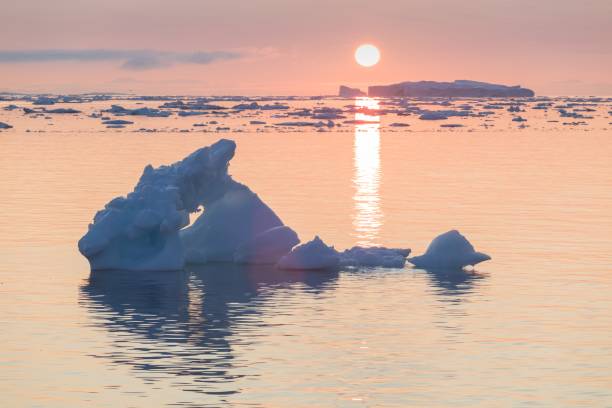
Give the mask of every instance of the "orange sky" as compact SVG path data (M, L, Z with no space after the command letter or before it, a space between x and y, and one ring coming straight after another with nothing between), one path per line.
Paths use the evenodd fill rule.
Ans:
M434 80L472 79L531 87L539 95L612 95L612 2L608 0L565 1L561 0L388 0L372 1L350 0L228 0L218 1L196 0L121 0L90 1L74 0L33 0L6 2L2 6L0 37L0 91L64 92L111 91L150 94L272 94L335 94L339 84L359 86L425 79ZM374 68L363 68L354 63L353 49L363 41L379 45L382 52L382 62ZM209 63L193 63L194 53L203 52L208 59L213 51L230 57L212 57ZM69 51L71 58L48 57L48 50Z

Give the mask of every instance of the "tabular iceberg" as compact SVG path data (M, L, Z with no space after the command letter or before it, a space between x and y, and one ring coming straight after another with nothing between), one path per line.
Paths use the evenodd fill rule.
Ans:
M484 261L490 260L491 256L476 251L470 242L456 230L452 230L438 236L432 241L423 255L410 258L407 260L417 267L426 269L437 270L459 270L468 265L472 266Z
M533 97L534 93L532 90L518 86L510 86L467 80L456 80L452 82L421 81L415 82L405 82L388 85L370 86L367 94L371 97Z

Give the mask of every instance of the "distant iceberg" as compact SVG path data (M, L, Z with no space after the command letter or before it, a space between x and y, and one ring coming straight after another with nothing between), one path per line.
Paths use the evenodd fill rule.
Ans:
M510 86L473 81L465 80L456 80L453 82L438 82L432 81L404 82L395 84L371 86L368 89L368 96L373 97L533 97L535 94L531 89L523 88L519 86Z
M167 117L171 115L171 112L152 108L145 107L134 109L128 109L123 107L119 105L112 105L110 109L103 111L105 112L112 113L118 115L146 116L149 117Z
M339 88L339 97L346 98L364 97L367 96L366 93L357 88L352 88L342 85Z

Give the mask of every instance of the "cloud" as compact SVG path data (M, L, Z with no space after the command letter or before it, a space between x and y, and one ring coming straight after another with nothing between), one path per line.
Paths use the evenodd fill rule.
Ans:
M15 63L75 62L87 62L116 61L121 63L121 68L128 70L143 70L167 67L176 64L210 64L218 61L238 59L248 56L244 52L220 51L176 52L149 50L131 50L93 49L69 50L56 49L52 50L14 50L6 51L0 50L0 64Z

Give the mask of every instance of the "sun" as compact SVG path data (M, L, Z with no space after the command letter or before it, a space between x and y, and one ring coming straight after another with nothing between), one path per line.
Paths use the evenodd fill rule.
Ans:
M375 65L379 62L380 58L380 53L379 49L375 46L370 44L362 44L356 49L355 54L355 58L356 62L362 66L367 67L371 67Z

